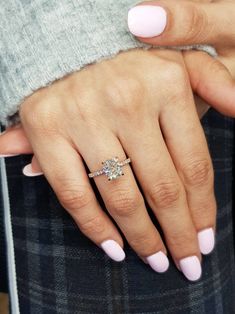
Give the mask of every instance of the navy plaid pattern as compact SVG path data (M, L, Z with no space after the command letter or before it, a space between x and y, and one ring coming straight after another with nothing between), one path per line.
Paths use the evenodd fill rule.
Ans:
M16 261L17 281L21 314L76 314L80 313L89 314L126 314L130 313L141 314L230 314L235 313L235 277L232 209L233 204L232 195L232 177L234 161L234 120L226 118L211 110L203 120L203 124L210 148L215 170L215 188L218 205L217 232L217 246L212 255L203 258L203 275L201 280L195 283L189 283L171 262L170 270L164 274L157 274L147 265L142 262L125 242L125 249L127 257L123 263L115 263L81 233L71 218L60 205L49 185L43 177L29 178L24 177L21 170L24 165L30 161L30 157L16 157L7 160L7 168L11 201L12 221ZM97 198L102 201L96 189Z

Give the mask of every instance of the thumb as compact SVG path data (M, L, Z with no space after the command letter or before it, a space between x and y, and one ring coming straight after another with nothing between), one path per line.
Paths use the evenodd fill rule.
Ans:
M202 52L188 51L184 53L184 58L187 70L189 74L191 85L194 92L202 98L210 105L219 112L228 116L235 117L235 83L230 73L224 65L217 60L211 57L206 53Z
M196 44L210 44L214 45L223 43L229 45L234 44L235 34L235 27L232 27L235 19L235 3L230 2L224 3L203 3L181 0L183 1L173 0L162 0L158 1L148 1L141 4L130 9L128 15L128 25L130 32L144 42L152 45L165 46L191 45Z

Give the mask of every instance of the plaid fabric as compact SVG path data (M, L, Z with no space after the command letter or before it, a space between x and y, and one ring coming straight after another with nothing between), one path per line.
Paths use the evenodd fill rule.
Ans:
M98 248L82 235L70 217L59 204L53 192L43 177L27 178L22 175L21 168L31 159L27 157L16 157L7 160L7 167L11 200L12 220L16 260L17 280L21 314L75 314L79 313L94 314L126 314L130 313L161 314L187 314L192 313L205 314L230 314L235 313L235 296L234 250L233 233L232 210L232 180L234 144L234 120L223 117L211 110L204 119L203 124L208 140L214 164L216 182L215 186L218 203L217 238L217 245L213 254L203 259L203 276L199 282L191 283L185 279L172 263L168 272L161 275L157 274L140 260L126 243L125 248L127 259L121 263L116 263L112 261Z

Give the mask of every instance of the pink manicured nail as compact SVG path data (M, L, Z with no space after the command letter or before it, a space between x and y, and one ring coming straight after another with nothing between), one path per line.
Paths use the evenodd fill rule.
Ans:
M131 33L136 36L147 38L154 37L160 35L164 30L166 26L167 22L167 14L165 10L159 6L145 5L141 5L133 7L129 10L128 15L128 26Z
M147 257L146 259L148 263L154 271L161 273L166 272L169 267L169 261L167 257L164 253L160 251L152 255Z
M112 240L107 240L100 244L101 247L109 257L115 261L119 262L124 260L125 258L125 253L121 247L116 241Z
M43 174L42 172L33 172L31 164L29 164L25 166L22 171L23 171L23 174L28 177L32 177L44 175Z
M19 156L19 154L7 154L3 155L5 154L0 154L0 158L4 158L9 157Z
M199 245L201 253L205 255L209 254L213 251L215 244L215 239L214 232L213 228L209 228L198 232L198 237Z
M191 281L195 281L199 279L200 279L202 272L201 265L200 261L197 256L189 256L191 257L187 257L180 260L179 263L181 270L187 279Z

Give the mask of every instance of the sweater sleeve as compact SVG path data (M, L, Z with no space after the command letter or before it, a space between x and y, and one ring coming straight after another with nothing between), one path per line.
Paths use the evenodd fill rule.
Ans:
M72 72L80 69L86 65L114 56L120 52L139 47L147 49L152 46L138 42L128 31L127 22L127 15L129 8L137 4L137 0L11 0L1 1L0 14L0 123L8 125L13 115L17 113L20 104L24 99L38 89L46 86Z

